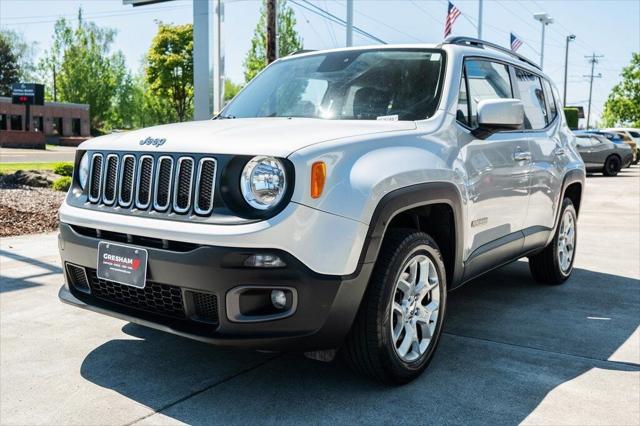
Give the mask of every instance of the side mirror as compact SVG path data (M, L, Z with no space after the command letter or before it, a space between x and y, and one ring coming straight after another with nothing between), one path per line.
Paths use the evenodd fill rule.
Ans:
M524 120L524 109L522 101L515 99L489 99L480 101L477 106L479 127L477 130L485 137L495 132L507 130L518 130L523 128Z

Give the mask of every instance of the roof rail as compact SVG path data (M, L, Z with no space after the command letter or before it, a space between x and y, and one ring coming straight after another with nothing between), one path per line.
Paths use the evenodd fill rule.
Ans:
M540 70L541 70L540 66L534 62L529 59L506 48L497 44L474 38L470 37L458 36L453 36L445 39L442 44L448 44L463 45L481 48L491 48L502 52L512 56Z
M286 56L292 56L307 53L317 51L313 49L303 49L301 50L300 50L292 52L288 55Z

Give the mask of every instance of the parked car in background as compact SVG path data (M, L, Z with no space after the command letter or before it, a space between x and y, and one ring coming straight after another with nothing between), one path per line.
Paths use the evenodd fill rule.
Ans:
M584 162L587 172L601 172L606 176L616 176L621 169L631 163L633 156L631 148L626 144L621 144L615 143L609 140L604 136L596 134L582 133L576 135L576 142L577 148Z
M623 145L625 144L630 146L632 151L633 158L631 162L627 167L628 167L632 164L637 164L638 160L640 156L638 153L638 146L634 142L624 135L620 133L612 131L598 130L583 130L581 131L576 131L575 134L577 135L582 134L593 135L597 135L605 137L610 141L617 144Z
M624 128L608 128L606 129L601 129L605 132L614 133L620 136L623 142L631 146L632 150L634 154L634 158L631 164L637 164L640 159L640 153L638 152L640 145L640 129Z

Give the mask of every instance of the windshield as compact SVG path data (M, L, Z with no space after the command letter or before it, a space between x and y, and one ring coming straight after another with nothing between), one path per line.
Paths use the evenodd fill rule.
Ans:
M252 81L222 112L218 118L287 117L301 117L352 120L422 120L433 115L438 105L444 71L443 54L440 50L409 49L345 51L290 58L274 63Z

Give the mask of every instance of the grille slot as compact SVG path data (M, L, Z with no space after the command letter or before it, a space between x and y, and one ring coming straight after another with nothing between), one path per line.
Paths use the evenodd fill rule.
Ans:
M136 196L136 207L143 210L148 208L151 202L151 197L154 161L153 157L145 155L140 158L136 183L137 187Z
M121 167L119 183L119 204L124 207L129 207L133 200L134 181L136 162L134 155L125 155L123 158Z
M108 154L106 161L104 184L103 199L104 204L111 205L115 202L117 185L118 173L119 157L115 154Z
M172 176L173 172L173 160L171 157L163 156L158 161L158 165L156 169L155 180L154 202L153 203L154 209L161 212L167 210L170 204Z
M185 318L185 313L182 292L180 287L147 281L145 288L141 289L109 281L98 279L95 270L88 271L90 277L92 294L98 298L133 308L176 318Z
M196 187L195 204L194 209L197 214L202 215L206 215L210 214L213 208L215 178L217 165L215 160L210 158L202 158L199 163L198 172L196 181L197 189Z
M205 322L216 323L218 322L218 313L217 298L215 294L196 292L190 292L192 297L194 309L197 319Z
M66 267L69 280L73 287L80 291L87 293L90 293L89 282L85 268L70 263L66 263Z
M102 184L102 172L103 158L102 154L94 154L92 158L90 179L89 186L89 202L96 202L100 199Z
M176 213L184 213L188 211L191 203L192 184L193 180L194 164L193 158L183 157L178 160L174 188L174 195L173 208Z

